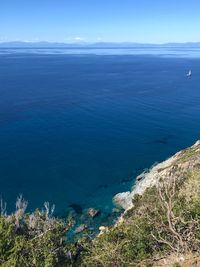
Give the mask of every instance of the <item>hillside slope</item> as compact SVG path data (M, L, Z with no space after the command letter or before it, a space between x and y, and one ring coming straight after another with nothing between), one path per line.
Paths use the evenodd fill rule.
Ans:
M155 166L148 172L139 177L140 181L137 182L132 191L118 194L113 198L117 205L123 207L125 211L120 219L112 229L104 229L100 236L93 241L93 246L84 254L83 261L86 266L186 266L195 259L195 266L199 266L200 236L200 141L197 141L193 146L177 153L172 157L165 161Z

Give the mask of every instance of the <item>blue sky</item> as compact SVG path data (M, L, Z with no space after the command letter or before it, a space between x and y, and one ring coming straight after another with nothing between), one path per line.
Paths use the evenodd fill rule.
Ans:
M82 41L91 42L105 41L112 42L119 42L128 41L132 42L153 43L200 41L200 0L102 0L0 0L0 41L14 41L18 40L25 41L41 41L78 42Z

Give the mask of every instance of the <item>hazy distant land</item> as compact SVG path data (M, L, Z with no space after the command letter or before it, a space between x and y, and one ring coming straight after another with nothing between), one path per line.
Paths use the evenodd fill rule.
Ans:
M73 43L51 42L41 41L43 42L32 42L18 41L15 41L11 42L0 42L0 48L145 48L143 47L152 48L168 47L193 48L199 48L200 46L200 42L196 42L174 43L167 43L159 44L128 42L118 42L120 43L112 42L103 42L89 43L85 42Z

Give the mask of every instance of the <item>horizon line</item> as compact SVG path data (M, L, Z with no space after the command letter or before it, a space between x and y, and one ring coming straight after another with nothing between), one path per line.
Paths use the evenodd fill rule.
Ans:
M179 42L175 41L159 43L149 42L144 42L126 41L96 41L92 42L88 41L73 42L55 41L48 41L44 40L38 41L18 40L14 40L10 41L0 41L0 44L15 43L35 44L41 43L54 44L74 44L78 45L97 44L132 44L151 45L159 45L178 44L200 44L200 41L191 41Z

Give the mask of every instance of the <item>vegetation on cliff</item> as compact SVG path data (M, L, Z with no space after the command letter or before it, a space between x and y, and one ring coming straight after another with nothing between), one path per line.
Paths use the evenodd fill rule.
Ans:
M87 235L73 243L68 243L65 239L65 235L72 223L69 221L63 221L53 218L51 210L47 203L42 211L37 210L31 214L25 213L26 203L22 198L18 198L16 212L10 215L6 215L4 206L1 204L0 231L0 256L1 266L95 266L163 266L182 266L180 262L184 260L185 255L191 254L197 257L200 250L200 144L199 142L190 148L176 154L172 164L166 166L165 170L162 169L162 175L154 186L148 188L140 195L134 195L132 207L126 210L123 215L115 225L109 228L104 228L102 232L96 238L92 239ZM163 259L167 259L171 255L183 255L179 263L174 257L166 264L159 264Z
M66 244L65 239L65 235L72 223L71 221L64 221L56 219L52 216L54 208L54 206L50 207L46 201L42 210L35 210L33 214L25 213L27 205L27 203L21 196L17 199L16 206L16 211L8 216L6 212L6 204L1 201L0 231L0 266L7 267L15 267L38 266L36 267L45 266L66 266L72 261L69 253L70 249Z

